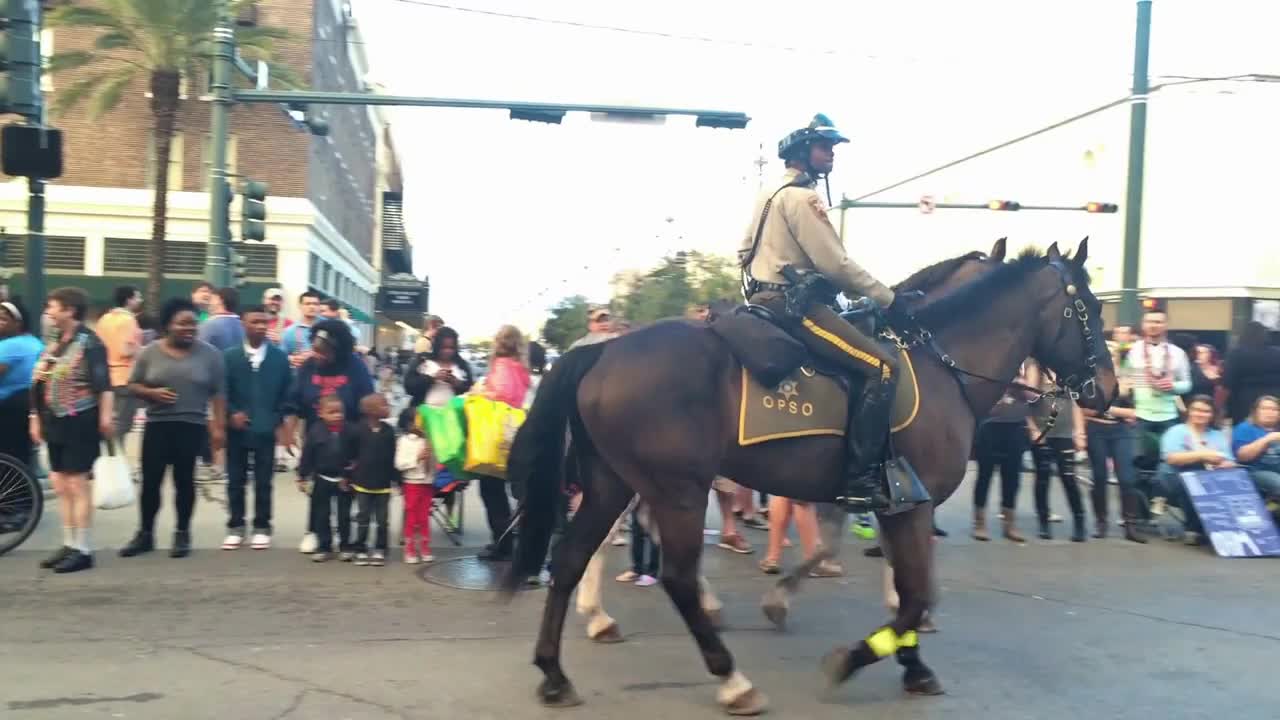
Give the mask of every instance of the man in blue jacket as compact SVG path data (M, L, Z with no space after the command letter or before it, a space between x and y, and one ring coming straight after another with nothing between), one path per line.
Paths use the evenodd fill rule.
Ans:
M289 397L292 373L288 357L283 351L267 340L270 317L262 305L253 305L243 309L244 342L225 351L228 430L227 437L227 492L229 509L228 534L222 546L224 550L236 550L244 543L248 460L252 457L254 472L254 515L251 548L268 549L271 543L272 481L274 470L274 448L285 417L290 412Z

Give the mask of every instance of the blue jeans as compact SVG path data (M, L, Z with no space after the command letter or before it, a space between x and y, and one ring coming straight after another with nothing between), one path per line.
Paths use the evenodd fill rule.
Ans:
M1137 446L1133 427L1123 422L1113 423L1093 422L1086 422L1088 456L1091 468L1093 483L1091 498L1096 520L1105 522L1108 517L1108 476L1107 459L1111 460L1119 486L1123 511L1126 517L1136 517L1136 508L1132 507L1136 482L1136 470L1134 463Z
M1272 498L1280 498L1280 472L1269 470L1262 470L1247 468L1251 479L1254 483L1264 500Z
M229 431L227 435L227 492L229 513L228 528L232 530L243 530L245 526L247 474L249 457L252 453L254 471L254 512L253 527L255 531L271 532L273 482L275 437L252 435L238 431Z

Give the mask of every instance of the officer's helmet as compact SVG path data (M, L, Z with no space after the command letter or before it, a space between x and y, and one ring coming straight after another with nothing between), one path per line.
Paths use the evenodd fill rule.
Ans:
M837 144L849 142L848 138L844 136L835 128L834 123L825 115L820 113L815 115L809 125L791 133L780 141L778 147L778 156L784 160L790 159L803 149L806 153L810 143L819 139L825 139L833 144Z

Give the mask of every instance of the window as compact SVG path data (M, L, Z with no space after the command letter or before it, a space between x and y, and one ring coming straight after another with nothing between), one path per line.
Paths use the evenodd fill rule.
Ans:
M109 274L122 273L146 273L148 268L149 246L150 241L146 239L104 238L104 272Z
M309 254L309 285L316 287L319 285L320 276L319 263L319 259L313 254Z
M85 237L45 236L45 269L51 271L65 270L80 273L84 272ZM24 270L26 262L26 251L28 236L23 234L1 236L4 241L4 251L0 258L0 266L12 272L20 272Z
M255 278L274 279L277 274L277 246L254 242L256 243L235 243L234 248L235 252L245 257L246 272L247 276Z
M238 185L233 179L238 173L238 138L233 134L228 136L228 141L226 150L225 167L226 174L233 189ZM203 135L201 189L207 192L209 188L209 181L212 164L212 135L207 133Z
M166 247L164 269L165 273L196 275L202 275L205 270L205 254L207 243L193 242L166 242Z
M176 132L172 139L170 158L168 169L168 189L172 191L183 191L183 169L184 135L180 132ZM146 187L155 188L155 176L154 172L156 144L153 135L148 143L145 173L146 173Z

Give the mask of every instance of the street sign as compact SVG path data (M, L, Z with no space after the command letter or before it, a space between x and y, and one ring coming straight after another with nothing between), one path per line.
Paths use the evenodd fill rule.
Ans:
M936 201L934 197L930 195L925 195L921 197L918 205L920 212L924 214L931 214L936 208Z
M1231 469L1181 473L1183 484L1199 516L1205 532L1219 556L1231 558L1240 557L1280 556L1280 537L1275 524L1247 471L1241 467Z
M428 291L426 287L391 287L384 285L379 292L376 305L378 312L425 313L427 308L427 295Z

